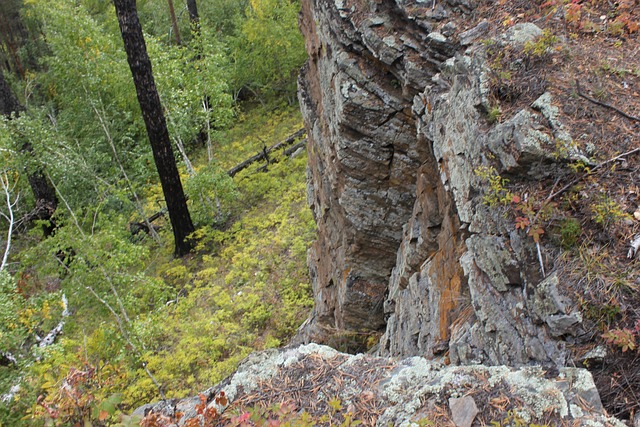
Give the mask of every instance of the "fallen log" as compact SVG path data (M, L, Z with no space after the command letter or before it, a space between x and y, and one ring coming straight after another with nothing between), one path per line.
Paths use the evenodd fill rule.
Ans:
M155 213L146 220L148 221L137 222L133 222L129 224L129 228L132 235L136 235L141 232L150 233L149 226L148 228L147 223L150 224L157 219L163 216L168 212L166 208L162 208L161 210ZM158 228L155 225L154 228Z
M267 148L268 147L264 147L261 152L260 152L246 160L227 171L227 174L232 177L252 164L263 159L267 161L267 165L269 162L269 154L277 150L285 147L292 144L297 138L301 137L305 132L304 128L297 131L289 136L284 140Z
M283 151L284 156L291 157L297 150L306 145L307 139L305 138L298 143L291 147ZM276 163L280 160L276 158L272 160L267 159L267 163L263 165L256 169L257 172L262 172L267 171L270 164Z
M300 148L305 146L307 142L307 137L299 142L283 151L284 156L290 156L294 153Z

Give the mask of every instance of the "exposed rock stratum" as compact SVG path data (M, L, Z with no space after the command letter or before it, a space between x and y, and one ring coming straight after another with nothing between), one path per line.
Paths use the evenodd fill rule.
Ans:
M419 355L429 357L447 354L452 363L520 366L534 364L564 366L567 359L566 342L580 339L582 316L561 292L556 274L544 278L534 244L524 233L513 231L499 210L483 204L483 184L476 170L490 166L499 174L515 173L533 180L544 176L579 154L566 149L564 159L552 154L558 142L570 144L571 139L558 119L551 95L543 92L533 104L496 126L489 126L486 117L490 109L486 52L480 40L489 31L486 20L464 32L456 31L458 22L474 7L474 2L317 0L304 2L301 23L310 60L301 73L299 97L309 136L309 199L320 233L308 256L315 297L315 311L300 332L299 341L331 343L334 336L351 332L384 331L378 354L396 356ZM532 24L518 24L495 41L500 44L522 44L539 36L542 30Z

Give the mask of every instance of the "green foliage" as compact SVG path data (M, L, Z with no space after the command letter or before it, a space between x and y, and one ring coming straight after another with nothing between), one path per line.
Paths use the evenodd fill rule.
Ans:
M507 189L506 186L510 180L501 177L493 167L489 166L480 166L473 172L482 180L488 182L489 188L483 198L484 203L490 207L503 206L507 206L511 204L514 196L514 194Z
M199 12L203 21L203 26L210 28L214 31L226 37L232 36L237 33L238 27L242 25L249 2L249 0L209 0L211 1L201 2L198 4Z
M493 124L499 121L500 118L502 113L499 106L497 105L496 105L491 107L487 113L487 120L489 124Z
M23 297L19 294L15 281L6 270L0 270L0 352L5 353L14 353L22 341L26 338L29 328L32 323L25 312L26 308L26 302Z
M148 350L154 350L148 355L149 368L154 371L161 382L173 384L169 395L182 397L196 390L199 384L203 386L219 381L231 372L239 361L251 351L278 345L292 335L303 320L312 303L304 261L315 227L304 200L304 182L305 164L304 157L291 161L275 163L268 173L260 174L243 173L239 180L238 190L245 198L253 185L260 185L263 198L224 231L205 226L197 232L202 259L186 286L187 295L158 314L157 322L161 317L165 327L145 339ZM188 267L182 268L174 263L163 273L176 283L187 276ZM136 398L154 393L153 385L147 381L144 390L130 387L126 393L140 393ZM168 345L170 335L174 341Z
M200 2L201 31L182 34L186 44L176 47L167 36L166 2L138 1L157 84L172 138L186 166L188 155L195 166L183 168L183 179L197 231L198 252L182 260L171 260L169 220L161 217L153 222L161 239L152 241L142 233L132 237L128 226L161 210L164 204L111 3L94 0L27 0L22 12L46 46L17 87L27 110L16 118L0 120L0 160L16 178L21 196L17 214L24 215L34 206L26 173L42 171L53 181L60 204L55 215L56 232L46 239L38 227L18 235L13 245L11 271L17 280L4 272L0 278L0 350L24 356L24 363L0 368L0 393L21 382L21 391L10 404L0 403L0 425L104 425L116 422L120 411L159 398L158 382L169 397L190 395L225 377L250 351L284 344L306 316L313 303L305 264L306 252L315 233L315 225L305 201L305 155L291 160L275 153L264 173L251 168L232 179L224 172L263 148L281 140L302 126L299 111L280 107L295 98L295 74L306 56L296 22L299 3L280 0ZM67 296L71 313L55 345L35 349L35 335L43 336L60 321L62 293ZM270 102L262 109L241 111L232 98L244 86ZM179 25L188 28L184 13Z
M295 97L297 72L306 58L302 37L296 26L297 18L300 6L298 1L280 0L250 0L245 12L246 17L238 28L239 32L228 40L231 48L233 84L234 92L238 93L242 88L247 88L261 97L265 96L270 97L276 95L288 97L292 105Z
M238 197L225 201L229 214L227 228L211 225L198 229L199 253L192 258L169 261L168 249L156 248L145 241L137 242L127 233L127 217L116 213L98 213L86 232L63 220L54 236L38 242L20 254L21 261L31 272L25 276L23 288L36 291L53 278L59 277L58 285L68 296L72 315L65 327L65 340L39 353L40 361L26 370L21 402L30 402L29 422L63 423L62 419L89 420L96 425L113 419L119 410L157 399L159 391L143 364L163 387L168 397L183 397L205 388L227 376L247 354L254 350L277 346L287 340L306 316L312 302L305 262L307 249L314 236L315 226L305 200L305 157L300 156L292 160L284 159L272 164L266 173L244 172L229 184ZM277 140L300 126L299 114L290 112L261 117L266 136ZM78 377L77 387L84 399L79 406L72 406L62 385L69 376ZM211 165L198 169L201 190L222 177L222 169ZM122 400L116 412L103 406L118 391ZM236 153L236 141L217 147L220 154ZM41 303L32 313L33 322L41 323L43 310ZM94 380L79 373L94 369L105 376ZM244 117L247 129L256 125L254 115ZM47 400L34 404L36 396L45 393ZM30 332L26 327L19 336L28 336ZM283 128L275 129L277 123L287 123ZM51 410L66 415L53 417Z
M577 219L573 218L566 218L561 221L560 227L560 243L564 249L570 249L576 246L582 233L582 228L580 223Z
M105 193L114 191L122 179L109 141L111 137L118 152L118 158L134 181L143 182L149 179L154 172L148 145L138 141L146 141L146 134L116 23L114 14L108 14L109 18L106 22L98 22L82 4L65 0L49 1L34 0L28 3L27 13L39 21L46 38L49 54L41 60L46 72L37 74L34 86L37 90L27 95L42 100L42 107L30 109L33 120L33 131L23 138L32 142L36 158L41 159L52 179L73 209L79 209L105 197Z
M71 305L77 307L78 319L85 319L86 324L78 323L78 327L86 327L90 331L95 328L93 317L99 313L108 318L108 307L98 299L94 293L113 307L123 306L124 310L131 315L153 309L165 303L171 296L170 289L159 280L141 273L144 269L150 253L148 247L136 244L130 240L125 219L119 216L113 217L105 217L97 220L96 229L101 229L90 235L81 233L71 226L61 227L54 236L22 253L23 261L26 265L39 265L40 280L46 280L46 275L57 275L62 277L61 285L68 297Z
M557 44L558 40L551 30L544 30L542 35L534 41L525 42L524 49L525 54L539 57L543 57L553 51L554 46Z
M614 200L610 199L607 194L603 194L598 201L591 206L592 212L592 218L596 223L601 225L606 229L613 225L615 223L627 219L631 219L631 216L624 211Z
M25 285L25 277L16 280L5 271L0 271L0 354L12 358L13 362L0 367L0 396L10 392L17 393L12 388L19 386L19 394L15 394L11 402L0 402L0 425L31 425L23 422L15 413L24 413L30 403L35 397L22 382L26 373L34 361L43 354L37 346L36 336L42 337L50 331L61 318L62 306L59 293L41 294L30 295Z
M196 171L196 174L188 177L185 181L185 191L190 201L189 207L192 219L197 226L214 225L223 224L228 218L232 204L238 198L239 194L234 183L225 170L213 163L211 163Z
M89 205L91 201L104 200L124 185L118 162L123 165L133 186L129 191L145 189L155 173L145 130L114 14L110 7L93 16L86 5L66 0L46 1L32 0L27 11L41 22L50 53L43 61L48 72L37 75L37 87L42 89L36 94L48 103L37 116L39 129L22 138L33 142L38 159L51 159L44 164L51 177L74 210ZM147 36L146 43L154 68L154 77L164 105L167 121L172 139L190 151L202 131L207 131L206 139L231 123L234 112L224 73L226 61L224 46L214 33L205 28L184 47L163 44L160 40ZM54 126L44 125L52 121Z
M49 331L60 319L60 314L63 309L60 295L56 293L28 295L25 289L21 289L23 280L17 281L4 270L0 274L0 353L9 353L18 358L31 357L30 351L32 346L37 343L34 338L34 334L41 336Z
M173 139L189 142L193 141L203 128L226 128L233 118L232 100L225 81L224 71L227 61L222 43L205 26L187 47L168 46L153 38L147 37L146 41L153 64L154 76L164 107L170 134Z

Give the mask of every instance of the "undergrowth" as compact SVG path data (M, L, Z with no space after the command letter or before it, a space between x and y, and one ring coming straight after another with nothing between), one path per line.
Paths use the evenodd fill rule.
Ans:
M9 405L0 404L0 425L109 425L137 406L157 399L192 395L229 375L246 355L253 351L281 345L292 336L313 305L306 263L306 251L315 234L315 226L305 200L306 154L291 159L275 153L268 169L258 172L259 164L245 170L230 182L234 192L220 203L224 216L204 216L194 237L197 242L195 253L181 259L172 259L171 246L160 246L147 236L130 236L126 223L136 218L116 215L96 219L111 222L110 232L98 227L95 233L69 227L21 252L26 268L17 283L2 279L3 291L16 294L5 311L8 328L2 335L12 340L0 349L15 354L33 332L45 333L62 318L60 300L63 294L69 299L70 315L56 344L39 351L36 360L27 354L24 364L0 366L1 393L7 393L11 385L21 383L20 389ZM195 168L203 173L224 171L261 150L263 145L273 145L302 127L299 111L291 107L252 108L240 113L237 125L224 134L220 133L215 148L216 166L209 168L206 153L192 152ZM146 195L146 211L156 210L159 186L151 186ZM166 219L161 218L153 223L163 237L171 232ZM46 300L37 295L44 288L50 289Z

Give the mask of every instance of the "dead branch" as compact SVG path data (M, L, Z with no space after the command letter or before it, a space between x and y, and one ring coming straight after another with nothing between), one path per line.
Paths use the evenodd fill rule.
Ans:
M167 213L167 208L162 208L161 210L155 213L149 217L140 222L135 222L129 223L129 228L132 235L136 235L142 231L148 234L152 231L148 227L152 227L155 233L157 227L153 226L153 222Z
M305 133L305 129L300 129L286 138L286 139L280 142L269 147L264 147L262 151L253 156L227 171L227 174L232 177L252 164L260 160L266 160L268 164L269 162L268 154L277 150L285 147L293 143L296 139L300 137Z
M608 108L616 112L626 118L632 120L640 122L640 118L635 116L630 115L623 111L609 104L602 102L590 97L587 95L581 92L580 83L576 78L576 85L577 95L595 104L603 107Z

